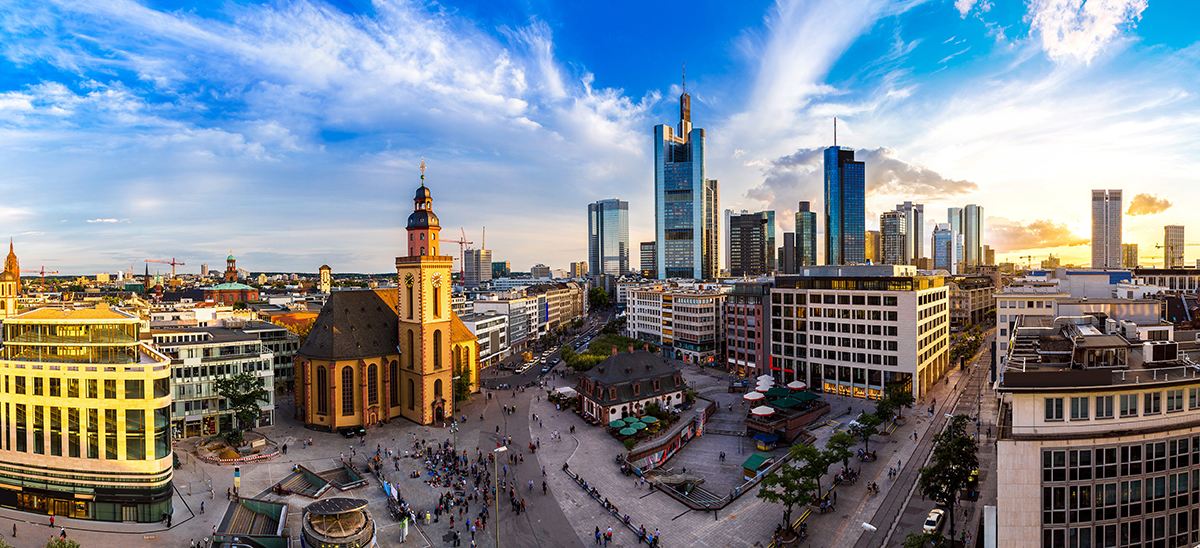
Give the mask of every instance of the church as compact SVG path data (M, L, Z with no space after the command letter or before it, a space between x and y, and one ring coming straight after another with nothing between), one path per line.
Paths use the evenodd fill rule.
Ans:
M378 425L401 417L426 426L454 420L454 377L461 377L471 394L480 391L477 338L451 309L452 256L440 255L439 221L432 209L431 190L424 185L424 165L422 161L421 185L414 196L414 209L407 222L407 256L396 257L397 288L332 292L296 356L296 414L308 428L331 431Z

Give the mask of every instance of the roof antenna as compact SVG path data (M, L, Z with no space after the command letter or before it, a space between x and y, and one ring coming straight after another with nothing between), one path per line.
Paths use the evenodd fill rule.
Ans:
M838 118L834 117L833 124L833 128L834 146L837 146L837 119Z
M686 62L683 62L682 81L682 88L683 94L686 94Z

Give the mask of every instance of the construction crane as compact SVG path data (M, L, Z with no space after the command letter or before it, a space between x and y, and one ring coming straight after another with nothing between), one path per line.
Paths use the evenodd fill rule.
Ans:
M1175 246L1167 246L1160 244L1156 243L1154 248L1160 249L1167 248L1166 255L1168 259L1175 256L1175 251L1171 248ZM1182 246L1195 246L1200 245L1200 243L1183 243ZM1166 265L1166 260L1164 260L1164 268L1168 268L1168 265ZM1182 260L1182 255L1180 257Z
M460 281L465 285L465 251L469 245L474 243L466 240L465 233L465 229L460 227L460 230L462 235L459 240L450 240L449 243L456 243L460 245Z
M40 266L40 270L34 270L22 269L21 272L28 273L39 274L41 278L40 291L45 292L45 274L58 274L60 271L47 271L44 266Z
M172 273L171 278L174 279L176 275L175 267L185 265L185 263L176 261L174 257L170 261L156 260L145 260L146 263L171 264L172 268Z
M1031 270L1031 263L1033 256L1020 256L1019 259L1024 258L1022 259L1027 259L1027 267L1026 271Z

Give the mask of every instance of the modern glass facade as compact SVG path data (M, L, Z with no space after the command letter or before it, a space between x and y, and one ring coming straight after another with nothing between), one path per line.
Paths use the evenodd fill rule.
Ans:
M659 124L655 130L656 259L657 277L661 279L672 278L686 278L709 279L716 277L719 230L717 181L704 178L704 129L692 129L690 119L690 96L685 93L680 97L680 123L677 135L675 128Z
M774 211L748 213L743 211L742 215L728 215L729 246L727 252L730 258L730 276L754 276L767 274L774 263L774 238L770 236L774 223Z
M1118 268L1121 263L1122 225L1122 191L1116 189L1092 191L1092 223L1091 268Z
M854 150L833 146L824 150L824 193L826 208L825 217L826 265L845 265L865 263L865 170L863 162L854 161Z
M984 262L982 240L984 232L984 208L973 204L968 204L963 210L964 260L973 269Z
M880 227L882 256L880 264L897 265L908 264L908 244L907 222L905 214L899 211L884 212L880 218Z
M906 224L906 256L911 260L926 257L924 246L924 225L925 221L923 208L923 204L915 204L909 201L896 205L896 211L904 212Z
M105 521L155 522L171 511L172 456L169 433L170 393L170 359L140 342L138 317L100 305L93 309L38 309L7 319L4 324L4 348L0 363L3 378L0 395L0 506L38 513Z
M473 288L479 286L480 282L491 280L493 272L491 257L491 251L482 249L468 249L463 252L464 270L464 283L466 288Z
M615 199L597 201L588 205L589 273L622 276L628 274L630 270L629 257L630 253L628 227L628 202Z
M815 212L810 211L810 202L802 201L796 214L795 243L795 268L791 272L798 272L798 267L817 265L817 217Z
M933 264L935 269L941 269L953 273L953 259L954 255L952 245L954 240L954 236L948 224L939 224L937 228L933 231L932 240Z

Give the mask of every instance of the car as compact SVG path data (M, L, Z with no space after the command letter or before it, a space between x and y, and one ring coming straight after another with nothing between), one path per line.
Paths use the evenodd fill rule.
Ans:
M552 366L560 363L560 360L556 358L551 363Z
M931 510L926 519L922 530L927 533L939 531L943 523L945 510L934 508L936 509Z
M340 429L340 433L346 438L350 439L363 436L365 435L365 429L358 427L353 427L349 428Z
M544 374L550 371L552 367L548 365L546 366L545 366L541 369L541 373Z

